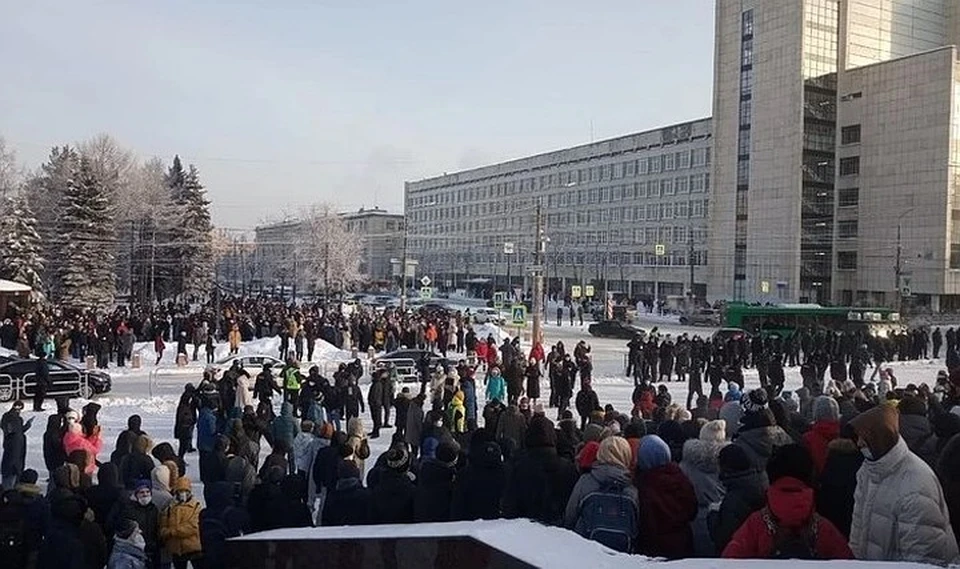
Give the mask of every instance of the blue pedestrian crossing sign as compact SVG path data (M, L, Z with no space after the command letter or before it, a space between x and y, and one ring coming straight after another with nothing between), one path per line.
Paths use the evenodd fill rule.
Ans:
M526 326L526 306L522 305L515 305L511 307L512 323L517 326Z

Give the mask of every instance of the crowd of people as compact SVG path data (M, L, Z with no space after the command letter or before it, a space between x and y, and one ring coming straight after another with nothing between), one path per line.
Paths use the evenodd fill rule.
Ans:
M24 467L28 432L36 434L19 401L0 420L3 436L0 547L23 567L146 568L223 567L226 538L277 528L526 518L567 529L619 551L673 559L692 557L848 559L948 563L960 560L956 533L960 518L960 365L940 373L927 385L900 385L883 362L927 356L919 343L932 341L936 358L942 343L915 330L879 342L854 335L801 334L791 340L672 338L655 332L629 342L627 375L636 382L630 410L602 404L593 386L591 346L581 340L569 354L563 343L522 353L518 340L478 339L465 319L448 313L313 314L278 306L276 319L249 309L224 315L241 336L267 320L289 338L284 369L245 370L238 365L219 376L211 367L197 385L186 384L177 407L173 434L178 446L154 442L134 415L107 456L94 402L77 412L62 401L41 435L47 479L44 493L39 472ZM374 370L367 390L359 385L366 372L358 361L343 365L328 379L315 366L303 375L299 362L310 356L295 341L313 318L377 349L394 342L464 354L455 366L434 365L427 357L418 363L419 383L404 384L391 367ZM783 366L800 365L801 389L784 390ZM674 402L665 380L687 380L688 400ZM372 457L370 440L391 431L388 451ZM762 386L744 390L743 368L756 367ZM958 339L948 332L945 345L948 367ZM203 502L193 495L193 480L203 482ZM170 326L175 338L189 319ZM871 366L879 377L877 384L864 373ZM549 398L541 399L541 385L549 387ZM705 379L711 388L695 390Z

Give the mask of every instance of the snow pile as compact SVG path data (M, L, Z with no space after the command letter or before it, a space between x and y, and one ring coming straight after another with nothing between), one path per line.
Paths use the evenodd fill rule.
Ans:
M494 324L486 323L482 324L475 324L472 327L477 337L478 341L485 341L488 336L492 336L498 345L502 343L504 339L512 339L514 336L515 329L510 329L506 327L501 327Z
M16 351L7 349L5 348L0 348L0 356L14 357L18 357L18 355Z

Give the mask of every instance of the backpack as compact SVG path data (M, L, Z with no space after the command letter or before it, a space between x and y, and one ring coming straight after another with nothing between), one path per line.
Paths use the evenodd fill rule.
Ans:
M816 547L819 525L819 515L814 513L808 526L798 533L783 531L768 508L764 507L761 512L761 517L773 539L773 547L768 557L772 559L818 559Z
M639 529L639 512L636 503L629 498L625 491L625 483L618 481L608 481L601 485L600 489L590 493L581 499L579 506L579 516L575 528L578 534L616 551L632 554Z

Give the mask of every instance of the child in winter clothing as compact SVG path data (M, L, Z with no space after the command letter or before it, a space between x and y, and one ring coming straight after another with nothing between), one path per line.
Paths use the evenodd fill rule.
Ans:
M113 549L107 564L107 569L146 569L147 563L147 557L144 551L145 541L137 522L129 519L123 519L118 525L115 535Z
M201 504L192 496L192 488L190 480L185 477L179 477L173 487L174 501L161 512L159 521L160 531L160 537L164 548L172 557L173 564L176 569L186 569L187 562L197 559L201 556L200 523Z
M490 401L496 400L503 403L507 402L507 396L506 383L504 379L500 374L500 370L496 367L492 367L490 371L490 376L487 381L486 394L487 400Z

